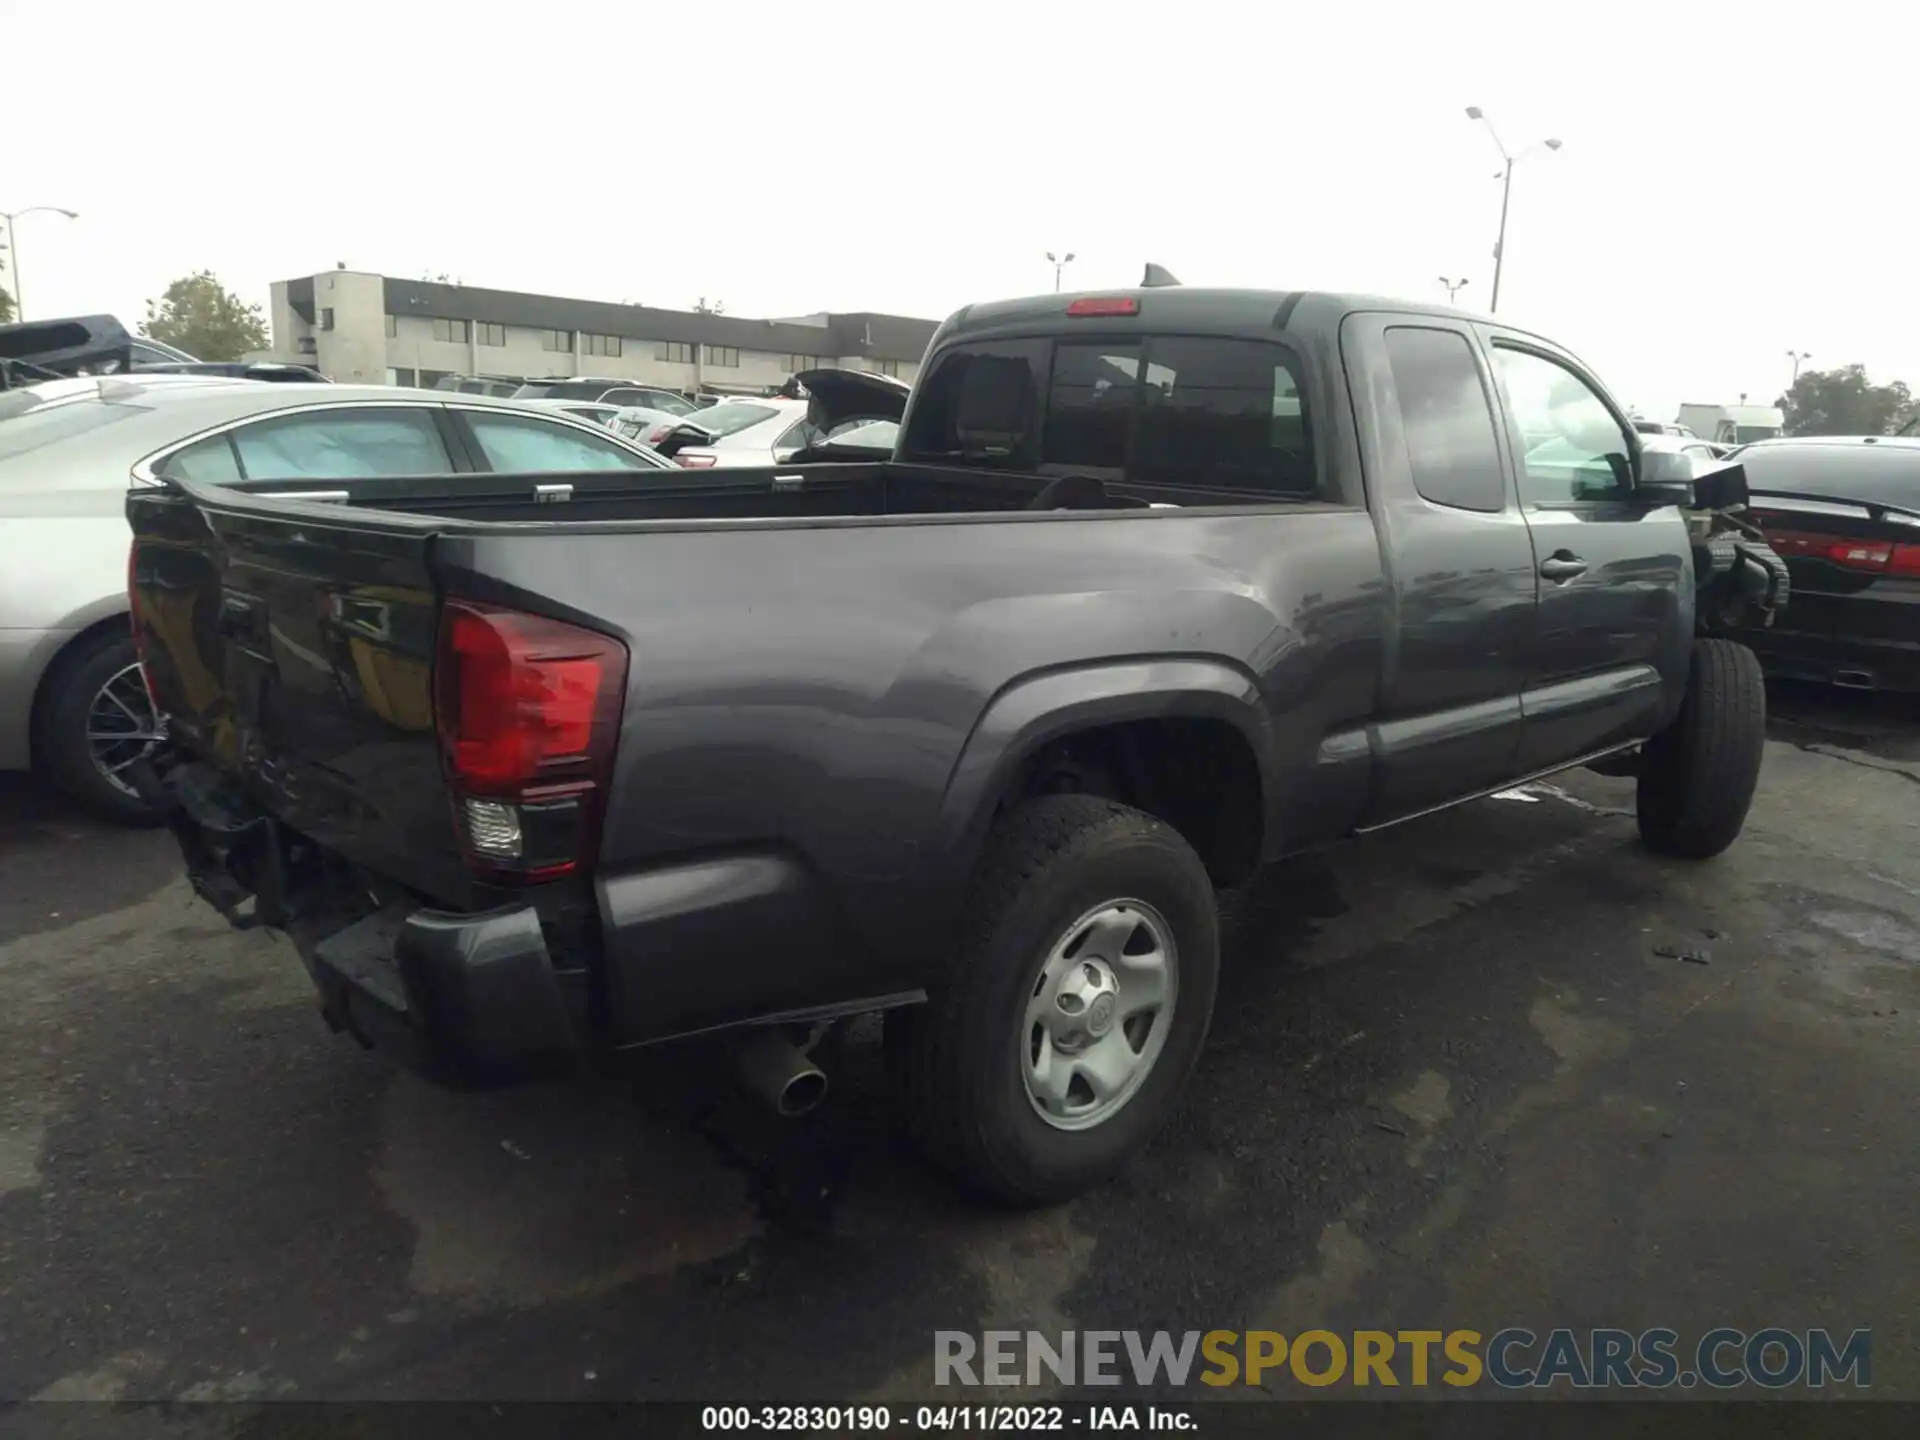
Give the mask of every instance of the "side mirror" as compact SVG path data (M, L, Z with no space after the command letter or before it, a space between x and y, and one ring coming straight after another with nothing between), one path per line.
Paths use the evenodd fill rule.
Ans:
M1634 489L1637 496L1650 503L1693 508L1695 501L1695 471L1693 457L1667 450L1641 451L1635 477Z

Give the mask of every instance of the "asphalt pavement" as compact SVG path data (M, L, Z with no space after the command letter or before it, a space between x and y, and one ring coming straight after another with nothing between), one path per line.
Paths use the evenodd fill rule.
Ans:
M1022 1216L979 1208L926 1168L894 1131L871 1025L829 1044L830 1100L806 1120L776 1123L728 1088L701 1054L658 1054L636 1073L483 1096L442 1094L325 1031L285 942L232 932L187 893L166 835L99 828L20 777L0 777L0 1399L914 1399L931 1395L935 1331L1588 1327L1873 1329L1873 1396L1920 1400L1920 708L1866 697L1795 691L1777 697L1761 797L1735 850L1704 865L1659 861L1635 844L1630 783L1579 773L1273 868L1227 902L1228 967L1211 1042L1174 1125L1115 1182L1067 1206Z

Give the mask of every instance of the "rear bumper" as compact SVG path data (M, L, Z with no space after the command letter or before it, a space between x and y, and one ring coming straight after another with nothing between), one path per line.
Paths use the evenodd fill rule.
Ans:
M466 915L400 901L374 911L344 908L304 872L296 841L276 819L233 792L216 770L196 762L174 764L161 775L141 764L135 785L160 808L179 843L194 890L239 928L281 928L292 940L315 985L327 1023L438 1083L474 1089L527 1079L567 1068L582 1056L587 1030L585 987L563 984L534 909L519 905Z
M1847 688L1920 693L1920 642L1877 641L1797 631L1743 630L1731 635L1754 650L1767 674L1775 677L1840 685Z

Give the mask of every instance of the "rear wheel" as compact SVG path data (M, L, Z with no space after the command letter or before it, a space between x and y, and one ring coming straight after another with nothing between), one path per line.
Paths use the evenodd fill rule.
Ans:
M1165 823L1123 805L1087 796L1055 794L1024 803L997 826L963 920L963 949L951 978L924 1006L889 1013L887 1057L917 1142L939 1164L971 1187L1013 1204L1036 1204L1065 1199L1107 1175L1157 1131L1171 1113L1206 1036L1219 975L1217 921L1211 882L1193 849Z
M61 656L47 680L35 734L35 764L63 791L101 817L127 824L152 824L158 814L136 794L126 776L127 767L153 749L164 733L145 688L131 635L109 631L82 642Z
M1761 668L1751 649L1729 640L1705 639L1694 641L1685 700L1675 721L1643 747L1637 794L1637 817L1642 840L1655 852L1688 858L1709 858L1725 851L1741 832L1757 785L1765 740L1766 698Z

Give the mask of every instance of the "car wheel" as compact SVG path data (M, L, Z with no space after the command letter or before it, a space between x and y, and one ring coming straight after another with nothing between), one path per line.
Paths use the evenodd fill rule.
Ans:
M125 824L156 823L159 814L136 794L126 776L127 767L152 750L165 733L148 697L131 635L108 632L81 643L57 659L37 717L35 763L60 789L101 817Z
M1761 667L1751 649L1730 640L1708 639L1694 641L1684 702L1674 722L1644 745L1637 792L1637 821L1644 844L1658 853L1688 858L1709 858L1725 851L1740 834L1757 785L1765 741L1766 699Z
M1195 1062L1209 1026L1220 966L1214 891L1200 858L1177 832L1154 817L1114 802L1081 795L1054 795L1027 801L997 824L962 918L961 949L948 982L932 988L928 1004L888 1014L888 1064L915 1139L933 1160L972 1188L1011 1204L1031 1205L1063 1200L1105 1177L1163 1126Z

